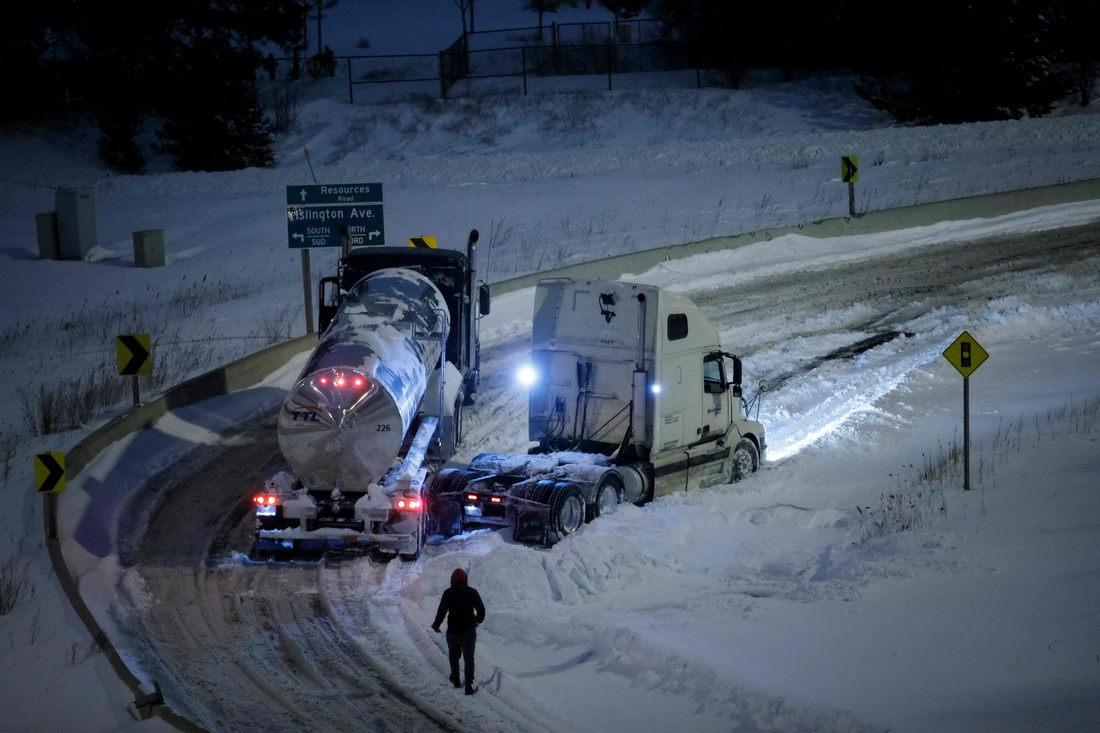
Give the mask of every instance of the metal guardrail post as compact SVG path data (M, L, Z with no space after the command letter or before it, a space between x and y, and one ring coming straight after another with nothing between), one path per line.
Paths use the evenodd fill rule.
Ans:
M445 52L441 51L439 54L439 69L440 77L441 97L445 99L447 98L447 87L445 75L445 65L444 56Z
M612 43L608 43L606 47L606 57L608 80L608 91L612 90L613 51Z

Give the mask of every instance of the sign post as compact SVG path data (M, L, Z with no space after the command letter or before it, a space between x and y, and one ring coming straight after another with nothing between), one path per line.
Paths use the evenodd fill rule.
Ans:
M36 492L43 495L44 503L44 520L46 528L47 537L51 539L57 539L57 495L66 489L65 453L61 452L35 454L34 464L35 484Z
M969 391L969 377L981 364L985 362L989 355L968 332L964 331L942 354L963 376L963 411L964 415L963 432L964 444L963 448L964 458L964 491L970 491Z
M354 246L385 245L382 183L358 183L354 184L322 184L286 186L289 248L301 249L307 325L307 333L313 333L312 294L309 251L315 248L341 247L344 255Z
M854 156L841 156L841 177L843 182L848 184L849 202L849 212L852 217L856 217L855 202L855 183L859 181L858 166L858 157Z

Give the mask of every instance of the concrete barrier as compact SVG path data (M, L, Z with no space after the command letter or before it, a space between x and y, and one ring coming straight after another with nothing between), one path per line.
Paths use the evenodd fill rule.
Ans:
M180 384L149 403L140 405L113 419L94 431L66 453L66 473L74 478L102 451L131 433L150 427L169 410L195 404L209 398L252 386L288 362L294 355L311 348L317 339L316 335L308 335L268 348ZM57 532L58 494L44 494L44 520L48 553L61 587L78 615L122 682L128 686L136 699L147 695L139 680L127 666L81 596L77 584L65 562ZM157 704L152 712L181 731L200 731L205 730L176 713L166 704Z
M594 279L614 279L626 272L643 273L664 261L680 259L704 253L728 250L790 234L819 238L876 233L951 221L993 217L1050 205L1100 199L1100 178L1083 181L1031 189L978 196L866 213L851 217L843 217L789 226L770 228L734 236L718 237L697 242L668 246L606 258L527 275L495 283L490 288L495 296L534 286L538 280L547 277L580 277Z

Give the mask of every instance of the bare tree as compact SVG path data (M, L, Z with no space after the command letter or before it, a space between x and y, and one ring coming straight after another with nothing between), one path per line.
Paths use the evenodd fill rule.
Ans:
M463 35L467 34L467 11L469 11L470 20L469 25L469 31L473 33L474 29L473 6L474 0L453 0L455 4L459 9L462 16L462 23Z
M329 10L336 6L338 0L316 0L316 13L315 17L317 25L317 54L323 53L322 32L322 19L324 14L324 10Z

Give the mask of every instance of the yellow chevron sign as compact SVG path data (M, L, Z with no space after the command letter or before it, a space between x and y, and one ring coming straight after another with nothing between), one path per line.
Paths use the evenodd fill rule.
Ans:
M124 376L132 375L147 376L152 375L151 343L149 334L124 334L116 337L116 351L119 375Z
M58 493L64 491L66 487L65 468L65 454L61 452L35 454L34 467L36 493Z
M847 183L853 183L858 182L859 178L858 167L858 156L842 156L841 161L841 174L842 182Z
M410 247L431 248L437 248L437 238L433 236L428 236L424 237L411 237L408 241Z

